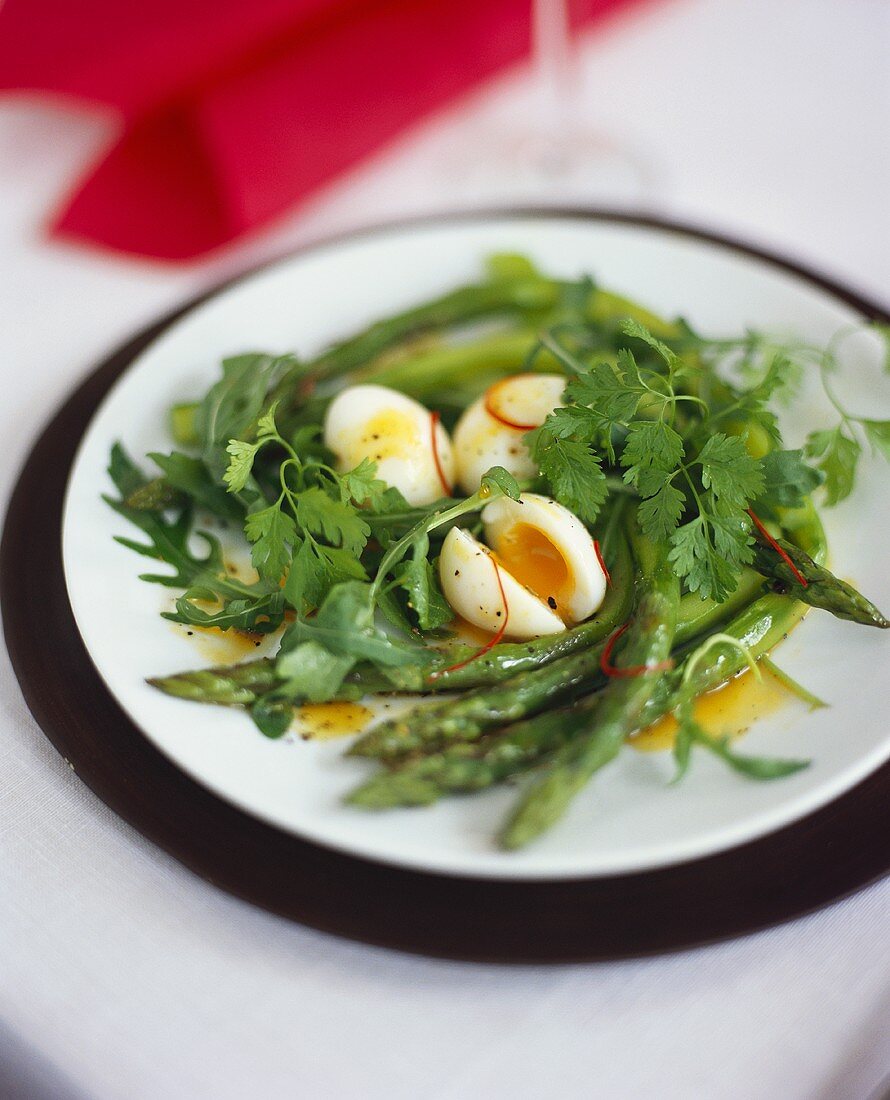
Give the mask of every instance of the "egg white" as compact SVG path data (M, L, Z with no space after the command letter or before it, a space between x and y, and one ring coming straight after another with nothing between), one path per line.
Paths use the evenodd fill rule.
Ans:
M544 591L535 577L534 559L524 562L521 574L535 593L545 600L550 600L550 607L567 622L578 623L590 617L601 605L606 594L607 580L592 537L581 520L561 504L540 494L522 493L518 502L508 498L501 498L486 506L482 514L486 542L508 569L515 558L518 546L532 542L544 547L548 544L561 559L565 570L565 582L557 592Z
M468 495L478 488L483 474L494 465L501 465L520 480L531 479L538 472L523 438L531 428L539 426L554 408L560 405L567 380L564 375L524 373L511 376L498 382L466 409L455 427L454 440L458 483ZM513 427L492 415L486 406L488 402L503 418L520 427Z
M470 623L492 634L499 632L507 618L505 635L512 638L527 639L561 632L566 629L565 623L539 598L513 578L507 570L495 562L488 549L464 529L452 528L444 540L439 561L440 584L447 601L457 614Z
M354 468L364 459L375 461L378 478L399 490L411 505L425 505L446 496L455 478L454 452L448 433L422 404L405 395L387 387L371 384L362 384L345 388L334 399L328 408L324 424L324 443L336 456L337 468L342 471ZM432 444L434 430L441 477Z

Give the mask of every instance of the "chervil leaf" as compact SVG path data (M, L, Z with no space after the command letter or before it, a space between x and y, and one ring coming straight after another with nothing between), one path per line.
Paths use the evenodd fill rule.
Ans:
M535 447L533 455L543 475L548 481L557 500L587 523L594 522L608 493L608 489L600 460L586 444L570 439L557 438L550 441L548 445Z
M744 507L748 501L756 497L763 490L764 478L761 463L749 455L741 438L717 433L708 438L698 457L704 489L711 489L724 509Z
M314 610L321 604L332 585L328 561L322 557L313 543L308 540L299 540L294 552L283 590L288 604L299 613L304 614Z
M242 491L246 486L251 474L255 457L261 445L260 443L250 443L235 439L230 439L226 447L226 452L230 456L228 465L223 475L223 480L226 484L230 493L236 493Z
M654 541L667 541L677 526L685 505L685 494L669 482L664 482L654 495L642 501L638 508L638 520L645 534Z
M386 483L376 477L376 466L374 462L365 457L360 464L350 471L341 475L340 481L345 499L352 500L357 504L367 504L376 512L385 499L389 487Z
M747 538L733 542L733 530L727 526L719 529L723 552L719 552L715 544L715 532L713 522L701 514L675 530L670 538L671 548L668 558L676 566L678 574L684 578L690 591L699 592L704 599L710 597L720 602L736 588L740 558L746 548Z
M659 355L668 367L673 367L677 361L677 354L660 340L655 337L643 324L632 318L627 318L619 324L619 331L626 336L642 341Z
M774 507L796 508L802 505L806 499L823 481L823 475L803 461L803 450L775 450L767 453L760 462L764 476L764 486L757 503L764 502Z
M245 522L245 535L252 544L251 556L253 564L260 576L276 584L280 581L291 559L291 547L296 543L296 527L292 517L277 504L247 515Z
M358 556L362 553L370 533L370 527L351 506L330 497L322 488L312 487L295 496L299 526Z
M262 440L266 438L278 436L278 431L275 420L276 411L280 402L276 400L257 421L256 431L257 439Z
M881 421L865 419L860 421L870 442L879 449L886 459L890 460L890 421L886 420Z
M857 465L861 450L860 444L845 433L843 425L839 425L836 429L823 430L810 433L804 450L807 455L816 459L818 468L822 471L825 477L825 503L830 506L835 505L849 496L854 484Z
M654 468L668 472L674 472L684 455L684 446L681 436L664 421L635 421L629 429L621 460L622 466L626 467L625 480L636 484L640 473L643 469Z
M601 362L570 381L565 392L565 401L590 408L603 424L618 426L626 424L634 415L642 395L646 392L642 384L633 380L636 365L630 353L625 351L623 357L625 368L623 372L606 362Z

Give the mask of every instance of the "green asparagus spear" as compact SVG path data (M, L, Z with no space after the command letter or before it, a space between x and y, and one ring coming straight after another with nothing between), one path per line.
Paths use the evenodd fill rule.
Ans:
M380 356L401 344L425 333L441 330L490 316L530 314L554 306L559 300L561 283L534 272L514 278L496 278L486 282L465 286L372 324L352 337L334 345L310 362L297 364L283 376L270 396L270 401L294 402L300 400L300 387L310 381L317 382L339 377L367 366Z
M884 629L890 627L890 621L864 596L849 584L833 575L829 570L818 564L801 549L785 539L775 539L776 543L791 561L793 567L762 534L755 541L753 567L770 580L776 590L790 593L796 598L812 606L826 610L839 618ZM801 576L807 584L801 584Z
M490 735L477 744L458 743L419 759L410 759L395 771L382 770L348 796L349 803L368 809L382 809L400 805L426 805L447 794L481 790L522 773L591 728L596 721L602 694L586 698L573 706L535 716ZM722 628L722 632L739 641L740 648L714 646L695 667L690 685L695 695L717 689L746 667L745 648L755 659L763 656L788 633L806 610L805 606L784 596L769 594L754 602ZM639 718L640 728L652 724L669 712L683 673L683 665L659 678Z
M595 641L591 630L587 647L542 666L540 660L527 670L519 670L503 682L481 685L458 698L422 705L399 717L377 725L352 745L349 754L394 761L423 748L456 741L472 741L491 728L531 715L546 707L570 701L597 689L605 680L600 668L604 633ZM733 596L722 604L693 597L680 601L680 611L686 614L677 624L676 642L683 643L714 627L754 597L763 586L752 572ZM626 618L629 600L622 618L612 623L613 628ZM529 643L520 650L535 647L537 643Z
M275 661L269 658L260 658L239 664L191 671L165 677L151 678L146 682L167 694L190 700L228 706L240 705L249 706L260 696L278 684L275 672Z
M596 770L615 756L629 733L638 728L658 679L658 673L641 673L617 677L604 689L598 708L598 721L588 734L569 743L556 753L552 761L527 791L502 833L501 842L506 848L517 848L527 844L559 819ZM641 576L637 606L615 662L619 668L638 670L657 667L668 660L673 644L679 600L679 580L667 560L666 548L652 543L637 532L632 536Z

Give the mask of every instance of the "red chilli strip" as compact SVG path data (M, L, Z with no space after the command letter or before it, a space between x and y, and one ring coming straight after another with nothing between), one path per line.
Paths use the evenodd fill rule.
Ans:
M486 644L468 658L450 667L433 672L427 679L434 680L447 673L453 672L461 669L483 656L501 641L505 635L509 618L509 609L498 566L494 559L491 559L502 602L504 614L503 621L498 630Z
M437 430L440 420L440 415L436 410L430 413L431 429L431 444L434 463L439 480L446 496L450 496L452 492L452 487L445 476L439 454L437 436Z
M756 514L749 507L748 512L758 531L769 544L780 556L790 569L798 582L804 588L808 587L808 581L796 566L788 554L771 535Z
M629 621L616 630L607 641L600 659L600 668L604 675L611 678L631 678L655 672L666 671L674 667L674 661L670 659L655 664L631 666L624 668L619 668L611 663L611 657L616 643L630 625Z
M515 430L526 432L531 431L538 427L538 424L524 424L512 421L502 415L494 408L492 400L493 395L503 383L499 382L490 387L486 392L484 402L485 411L494 419L503 425Z
M604 561L601 551L599 540L594 540L594 548L598 562L606 578L607 586L611 586L612 582L610 573Z

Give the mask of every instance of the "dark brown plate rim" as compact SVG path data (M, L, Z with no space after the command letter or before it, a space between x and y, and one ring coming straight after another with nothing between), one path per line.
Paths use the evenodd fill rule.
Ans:
M61 521L65 487L76 450L97 406L120 375L143 349L192 308L270 264L261 265L204 293L138 334L98 365L49 422L26 459L8 507L0 550L0 597L7 647L25 699L41 729L83 781L131 826L204 879L255 905L328 932L373 944L442 957L503 962L544 962L615 959L677 950L753 932L819 908L881 878L890 868L890 763L828 805L782 829L716 855L647 872L583 879L534 881L464 877L411 870L349 855L283 832L239 810L184 774L143 736L115 701L94 669L77 630L67 596L61 560ZM501 217L579 218L651 228L709 242L767 263L825 291L872 319L890 322L887 310L804 266L727 236L656 217L604 210L547 208L467 212L412 219L328 238L281 259L348 239L410 226Z

